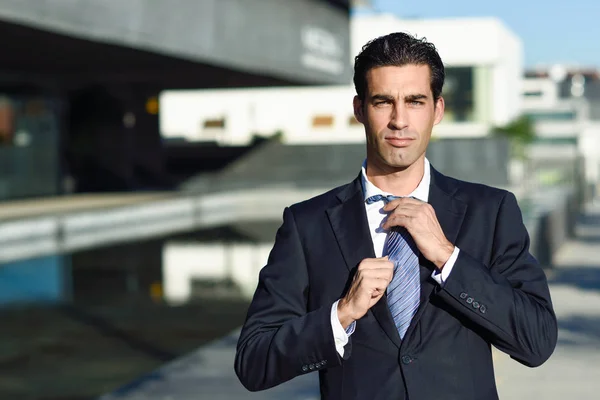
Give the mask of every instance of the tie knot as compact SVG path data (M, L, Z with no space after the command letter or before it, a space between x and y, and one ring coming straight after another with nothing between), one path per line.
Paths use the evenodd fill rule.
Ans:
M366 199L366 204L371 204L380 201L384 201L385 205L391 201L396 199L401 198L401 196L387 195L387 196L379 194L373 196L371 196Z

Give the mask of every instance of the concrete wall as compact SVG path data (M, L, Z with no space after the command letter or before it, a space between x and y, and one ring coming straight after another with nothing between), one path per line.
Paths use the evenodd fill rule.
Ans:
M553 268L554 259L558 251L567 240L574 237L575 224L583 205L583 192L575 187L561 187L543 191L534 199L535 207L525 221L531 239L530 251L544 268Z

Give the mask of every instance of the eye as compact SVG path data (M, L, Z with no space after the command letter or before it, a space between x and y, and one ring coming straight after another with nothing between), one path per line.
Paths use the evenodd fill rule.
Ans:
M379 100L381 101L376 101L374 104L374 105L380 107L378 106L382 106L390 104L390 101L386 100Z

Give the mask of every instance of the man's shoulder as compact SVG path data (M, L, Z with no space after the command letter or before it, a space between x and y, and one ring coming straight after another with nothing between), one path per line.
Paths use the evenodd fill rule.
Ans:
M482 183L463 180L447 176L444 177L452 187L457 188L455 193L456 197L466 202L472 202L474 201L478 203L486 202L490 201L496 203L500 202L507 196L515 196L509 189Z

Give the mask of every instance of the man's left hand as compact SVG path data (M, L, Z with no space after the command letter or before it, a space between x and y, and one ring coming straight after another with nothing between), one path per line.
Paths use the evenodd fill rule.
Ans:
M391 201L384 206L384 211L389 212L388 216L384 221L382 228L389 229L395 226L405 227L414 240L416 245L425 258L435 264L438 269L442 268L451 256L454 250L454 246L446 238L436 216L434 209L430 204L411 198L399 198Z

